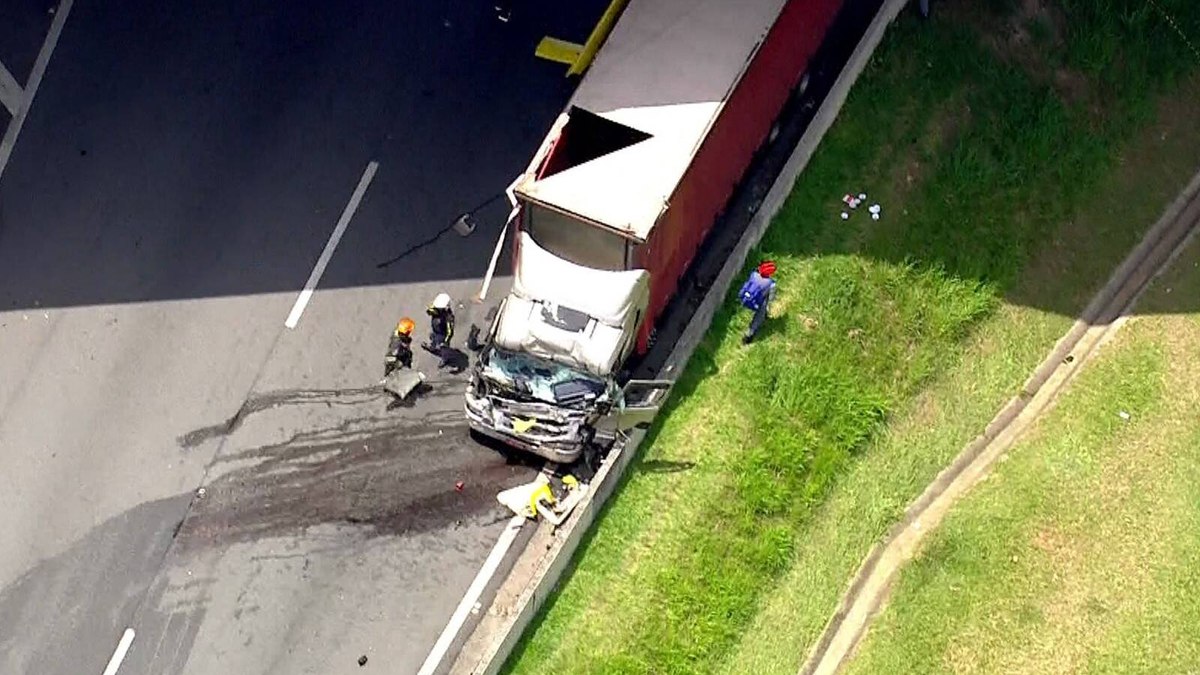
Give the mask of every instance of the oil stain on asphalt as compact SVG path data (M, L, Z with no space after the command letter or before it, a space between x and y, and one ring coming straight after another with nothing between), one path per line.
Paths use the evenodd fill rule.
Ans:
M377 387L368 389L283 391L254 396L227 422L189 432L178 439L183 447L193 447L212 438L232 435L249 415L286 405L308 405L326 409L344 407L342 419L319 428L298 432L283 441L240 450L232 440L214 463L209 480L181 525L175 543L180 553L223 547L264 538L301 535L306 529L323 524L347 524L361 528L367 536L391 536L442 529L464 520L502 520L510 516L494 498L498 492L531 480L538 470L535 462L480 445L470 438L461 411L437 404L430 407L443 410L421 416L389 414Z

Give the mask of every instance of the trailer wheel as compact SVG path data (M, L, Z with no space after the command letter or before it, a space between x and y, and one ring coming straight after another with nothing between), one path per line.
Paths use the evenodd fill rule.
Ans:
M768 145L772 145L780 134L781 128L780 122L776 120L772 125L768 134L766 143Z

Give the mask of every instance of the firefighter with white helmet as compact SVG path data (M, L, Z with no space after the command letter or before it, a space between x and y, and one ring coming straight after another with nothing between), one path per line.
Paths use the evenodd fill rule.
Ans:
M429 342L424 346L429 351L439 355L445 363L444 351L449 345L454 332L455 318L451 306L451 297L445 293L439 293L428 308L426 313L431 317L431 334Z

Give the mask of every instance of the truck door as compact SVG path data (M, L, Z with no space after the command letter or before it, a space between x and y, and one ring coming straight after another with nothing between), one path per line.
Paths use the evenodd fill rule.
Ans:
M478 325L472 324L468 335L467 344L469 350L478 352L495 338L496 331L507 300L507 296L488 311L484 318L484 322L488 327L482 343L479 339L480 329Z
M643 428L649 426L665 401L670 389L674 382L670 380L630 380L625 386L617 404L609 415L610 427L625 434L635 428Z

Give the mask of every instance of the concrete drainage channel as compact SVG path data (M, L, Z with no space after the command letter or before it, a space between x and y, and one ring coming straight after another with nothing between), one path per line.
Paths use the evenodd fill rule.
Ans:
M768 145L757 156L741 186L680 286L684 288L659 323L659 343L637 366L638 376L671 378L680 373L705 333L752 249L757 244L842 107L849 92L887 30L909 0L850 0L843 8L813 60L801 88L786 107ZM613 447L590 483L590 490L560 527L540 522L537 527L522 527L522 517L514 517L462 604L421 673L490 674L499 672L525 630L557 584L582 539L617 486L638 451L645 434L639 430Z

